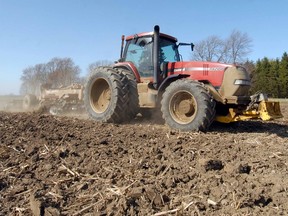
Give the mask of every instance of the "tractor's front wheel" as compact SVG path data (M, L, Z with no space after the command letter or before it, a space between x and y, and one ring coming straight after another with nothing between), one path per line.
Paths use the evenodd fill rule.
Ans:
M178 129L182 131L206 131L209 127L213 121L215 116L215 103L213 99L210 95L208 91L203 84L198 82L186 79L180 79L170 84L166 89L163 95L161 103L161 110L165 121L171 128Z
M87 111L91 118L97 121L104 122L120 123L124 121L126 116L128 97L128 93L127 78L121 74L118 73L115 69L108 67L99 67L92 71L86 83L84 90L84 101L85 107Z

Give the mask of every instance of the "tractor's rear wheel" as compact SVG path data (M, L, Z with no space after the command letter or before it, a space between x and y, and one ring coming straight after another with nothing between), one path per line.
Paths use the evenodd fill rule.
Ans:
M84 90L84 101L85 107L87 111L91 118L97 121L104 122L121 123L119 122L124 122L127 110L128 94L127 78L121 74L117 73L115 69L108 67L99 67L92 71L86 83Z
M36 96L31 94L28 94L24 96L23 101L23 109L27 111L32 109L36 106L38 101L37 102L37 98Z
M215 116L215 102L203 84L195 81L185 79L181 79L174 82L169 85L163 95L161 103L161 110L165 121L170 127L175 129L179 129L183 131L206 131L209 127L213 121Z
M125 69L120 68L116 68L116 69L118 72L118 73L122 74L127 78L128 90L128 95L129 99L128 104L128 110L126 111L127 115L127 119L128 121L135 118L138 113L140 112L139 103L139 97L137 87L137 83L135 75L130 71Z

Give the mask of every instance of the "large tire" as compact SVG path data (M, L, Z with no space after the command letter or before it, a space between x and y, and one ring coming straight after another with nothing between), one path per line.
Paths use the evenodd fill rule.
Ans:
M126 116L128 101L128 90L127 81L126 77L118 73L115 69L108 67L99 67L92 71L86 83L84 90L84 104L87 111L91 118L97 121L102 122L120 123L124 121Z
M127 78L128 90L128 95L129 99L128 104L128 110L126 111L127 115L127 119L128 121L135 118L138 113L140 112L139 103L139 98L137 86L137 81L135 76L131 71L120 68L116 68L116 69L118 72L118 73L122 74Z
M180 79L170 84L166 89L163 95L161 103L161 110L165 121L171 128L178 129L182 131L207 131L209 127L213 121L215 117L215 102L203 84L196 81L185 79Z
M28 111L34 108L35 108L35 107L38 103L37 98L36 96L31 94L28 94L24 96L23 101L23 109L26 111Z

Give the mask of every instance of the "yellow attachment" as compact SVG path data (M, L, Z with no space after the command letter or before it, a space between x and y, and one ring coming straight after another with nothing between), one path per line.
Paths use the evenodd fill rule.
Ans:
M267 101L261 101L258 108L258 111L260 115L260 118L265 121L275 119L284 117L283 116L281 112L280 105L280 103L279 102Z
M222 123L227 123L239 121L243 121L243 120L259 118L265 121L271 120L273 119L282 118L283 116L280 109L280 104L279 102L267 101L261 101L258 106L258 109L251 110L245 111L240 111L235 108L231 108L229 109L229 113L225 116L220 116L218 114L214 120Z

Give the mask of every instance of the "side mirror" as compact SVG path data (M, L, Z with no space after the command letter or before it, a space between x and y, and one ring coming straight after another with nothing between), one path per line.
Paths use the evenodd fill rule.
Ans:
M177 46L177 47L182 46L187 46L187 45L191 46L191 51L195 50L194 49L194 46L196 46L192 43L179 43Z
M194 49L194 45L195 46L192 42L191 45L191 51L195 50Z

